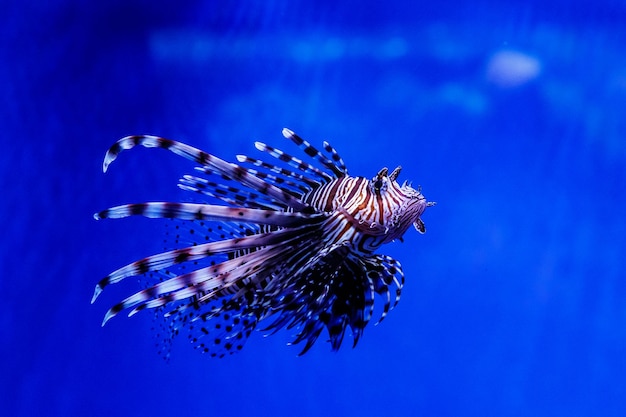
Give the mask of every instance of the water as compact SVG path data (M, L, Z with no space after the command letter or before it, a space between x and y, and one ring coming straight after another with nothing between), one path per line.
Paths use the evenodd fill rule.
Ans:
M626 180L626 59L623 55L625 6L620 2L457 2L443 6L435 2L319 2L315 5L299 2L188 2L183 6L142 1L3 4L0 56L2 151L0 158L2 276L0 408L6 416L57 415L235 415L555 416L559 415L618 416L626 413L626 315L624 191ZM427 234L408 233L405 240L381 250L402 261L408 279L400 304L379 327L369 326L356 350L346 345L335 355L321 339L305 357L295 357L299 349L285 346L290 334L252 338L242 353L221 361L204 357L179 340L169 365L154 352L150 314L112 320L104 329L99 326L107 307L134 288L132 282L89 305L95 283L112 269L161 249L163 224L145 219L95 222L91 213L120 203L183 198L175 186L177 178L193 166L157 149L124 153L105 176L100 169L105 149L126 134L152 133L184 141L231 160L236 153L253 153L253 139L282 145L281 127L289 127L316 144L327 138L341 153L352 174L372 176L383 166L403 165L402 179L412 179L438 205L425 213Z

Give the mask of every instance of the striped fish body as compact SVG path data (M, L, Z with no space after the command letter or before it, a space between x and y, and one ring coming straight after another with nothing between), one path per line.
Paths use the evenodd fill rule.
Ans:
M164 322L166 345L182 330L187 330L191 341L197 348L214 356L221 356L241 349L247 338L261 321L263 331L275 331L285 327L297 330L293 343L305 343L301 353L306 352L326 328L333 351L339 349L347 328L351 330L355 346L373 314L375 297L385 300L379 322L399 300L404 278L400 264L392 258L374 253L381 245L401 238L412 224L421 234L426 230L420 216L431 203L420 192L405 183L401 187L396 181L401 167L390 173L384 167L372 179L350 176L337 152L325 141L322 153L287 128L282 133L318 163L314 166L262 143L256 143L256 147L282 162L282 166L241 155L237 157L240 164L230 163L185 144L153 136L132 136L121 139L108 150L103 166L104 171L121 151L138 145L164 148L199 164L197 175L185 175L179 184L179 188L220 199L225 205L158 202L125 205L98 212L95 219L140 215L156 218L172 218L197 224L207 232L205 242L147 257L120 268L102 279L95 288L93 303L105 287L131 276L158 276L157 280L109 309L102 324L123 310L130 309L130 315L144 309L154 309ZM184 273L166 272L177 265L190 265L192 270ZM229 232L214 235L210 225Z
M416 228L423 233L420 217L429 204L419 192L406 184L402 186L385 175L379 179L375 176L372 180L362 177L341 177L321 186L304 197L303 201L322 212L332 213L325 227L328 242L350 244L354 250L364 254L372 253L381 245L402 237L408 228L414 223Z

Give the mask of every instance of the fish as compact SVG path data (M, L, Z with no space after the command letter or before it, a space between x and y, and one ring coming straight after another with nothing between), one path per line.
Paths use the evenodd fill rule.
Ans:
M376 252L382 245L401 240L411 226L420 233L427 231L421 217L426 208L435 205L407 181L401 185L397 182L401 166L390 172L385 166L370 178L349 175L341 155L325 140L321 151L286 127L281 134L300 149L310 163L262 142L255 142L256 149L273 158L273 162L244 155L236 155L237 163L232 163L184 143L152 135L135 135L121 138L107 150L103 164L104 173L121 152L138 146L165 149L196 164L195 173L181 177L177 187L201 196L203 202L149 202L119 205L94 214L95 220L124 218L131 216L172 219L185 225L187 243L177 234L180 246L133 262L108 274L97 283L91 303L95 302L105 288L131 277L148 277L146 286L111 307L105 314L102 326L124 310L131 316L143 310L153 310L163 321L160 327L161 337L169 347L174 337L185 330L194 348L213 357L222 357L240 351L254 329L269 335L286 328L294 333L291 345L303 344L299 355L307 353L325 329L332 352L339 350L348 329L355 347L373 316L375 303L379 298L383 304L376 323L380 323L399 302L405 278L400 261Z

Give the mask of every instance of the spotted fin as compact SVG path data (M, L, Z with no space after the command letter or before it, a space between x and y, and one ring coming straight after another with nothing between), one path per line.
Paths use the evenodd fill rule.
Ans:
M180 156L198 163L214 172L236 181L252 189L262 193L295 209L303 210L307 209L308 205L281 189L261 179L249 174L246 169L238 165L227 162L215 156L188 145L168 139L147 135L140 135L136 136L128 136L119 140L107 151L103 164L103 171L106 172L109 166L123 150L127 150L139 145L150 148L154 147L166 149Z
M307 213L274 211L236 207L238 208L206 204L159 202L149 202L145 203L130 204L113 207L94 214L96 220L111 218L122 218L135 215L139 215L150 218L174 218L184 220L199 220L232 221L271 225L285 227L292 227L319 222L326 218L325 214L321 213L305 214Z

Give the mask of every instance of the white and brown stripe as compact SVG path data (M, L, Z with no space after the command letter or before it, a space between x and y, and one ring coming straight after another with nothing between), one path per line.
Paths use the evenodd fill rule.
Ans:
M171 218L189 222L201 222L202 227L215 223L238 225L227 228L230 235L216 240L205 234L210 241L168 251L136 261L109 274L97 284L92 303L106 286L132 276L156 276L160 279L115 305L106 313L104 323L123 310L130 310L130 315L144 309L155 309L167 322L164 328L173 336L183 329L189 330L189 339L198 349L217 357L239 350L260 321L266 322L265 331L275 331L283 327L298 329L293 343L304 343L303 354L310 348L323 330L327 329L333 351L340 347L347 328L351 330L355 346L373 314L376 294L383 297L384 303L380 320L398 303L405 278L400 264L392 258L374 253L381 245L401 238L411 224L421 233L425 230L420 216L430 204L420 192L405 183L401 187L396 181L401 167L389 174L385 167L371 179L349 176L343 161L334 148L324 141L323 153L288 129L283 129L283 135L297 145L317 166L257 141L256 148L280 161L281 166L244 155L237 155L238 164L231 163L188 145L155 136L129 136L118 141L107 152L103 166L104 172L121 151L137 146L163 148L198 163L197 175L184 175L179 184L179 188L219 199L227 205L157 202L124 205L101 211L94 215L96 219L117 218L138 215L154 218ZM172 273L168 269L189 264L190 272Z

